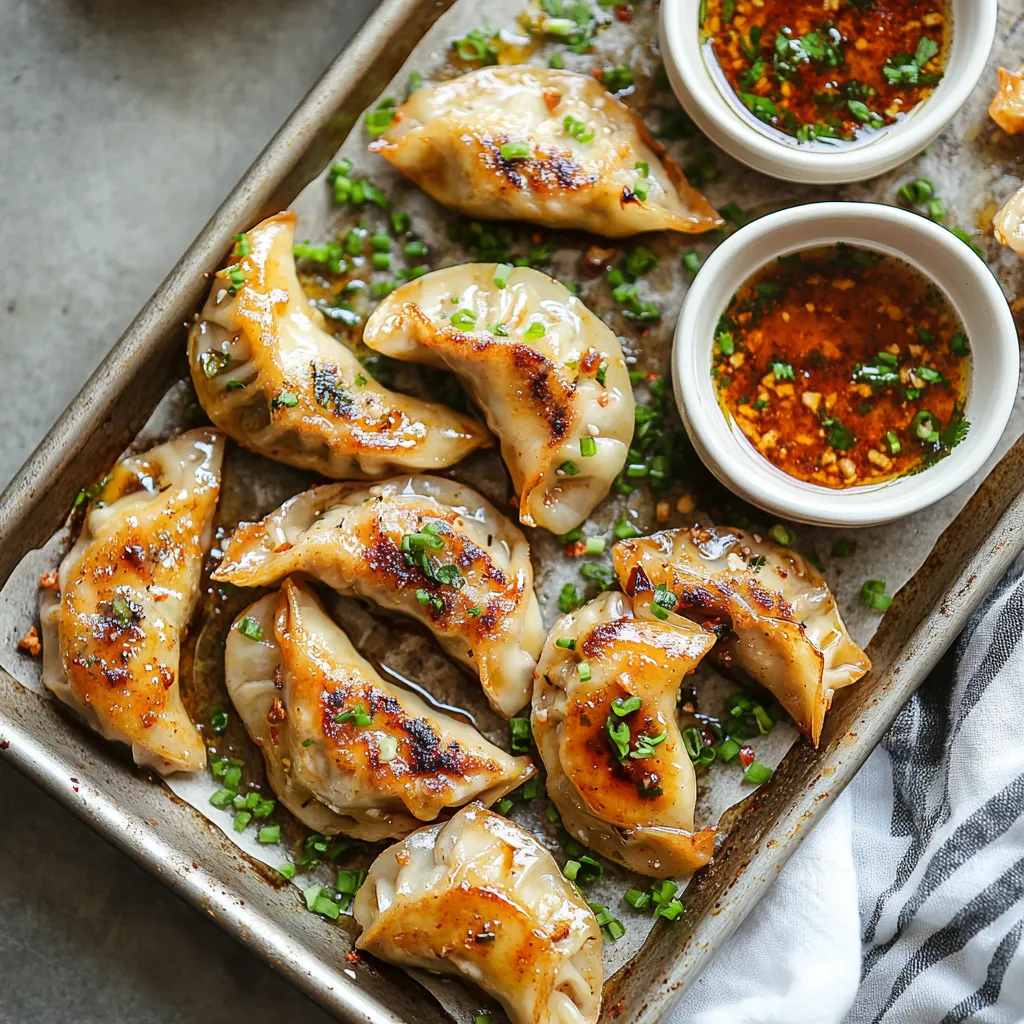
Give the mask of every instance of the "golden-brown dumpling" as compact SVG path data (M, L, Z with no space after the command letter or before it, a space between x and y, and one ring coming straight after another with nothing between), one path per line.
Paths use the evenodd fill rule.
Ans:
M634 602L621 593L608 592L557 621L548 637L536 671L532 715L533 734L547 771L547 789L566 828L575 838L598 853L641 874L665 878L691 873L707 863L713 852L714 828L694 833L695 772L679 731L677 704L681 683L715 644L715 636L670 612L661 620L651 610L651 592L638 594Z
M87 508L81 534L59 568L59 594L46 591L41 612L44 640L43 682L58 698L77 710L103 737L130 744L135 762L164 773L205 768L207 751L184 707L179 690L179 646L199 596L203 558L209 548L220 483L224 438L215 430L201 429L187 432L144 453L125 458L117 464Z
M1024 131L1024 75L1023 71L1013 72L1002 67L998 68L999 84L996 94L989 108L990 115L1003 130L1010 134L1018 134Z
M774 695L816 745L835 690L853 684L870 669L870 661L848 634L835 600L821 575L797 553L740 530L698 526L661 532L648 537L620 541L613 549L614 566L627 595L642 587L643 575L654 585L664 585L678 597L677 611L698 622L720 622L730 627L731 635L717 644L713 655L725 664L735 664Z
M591 76L524 65L481 69L416 91L397 110L391 128L369 145L439 202L475 219L523 220L560 228L579 228L615 238L653 230L702 232L723 224L720 217L653 140L638 117Z
M414 475L371 485L339 484L314 488L293 498L260 522L240 525L225 546L225 556L213 578L240 586L273 585L292 573L305 572L342 593L351 593L424 622L447 652L479 674L484 693L494 708L508 718L528 702L534 665L544 642L528 547L523 533L474 490L444 478Z
M993 220L994 233L998 242L1016 252L1019 256L1024 257L1024 186L1017 191L997 213Z
M634 429L634 398L618 337L562 284L534 269L522 268L500 271L495 264L465 264L430 273L397 289L381 303L367 321L363 339L367 346L393 358L449 368L458 376L500 440L502 453L518 497L521 522L562 534L581 524L607 493L625 463Z
M512 1024L594 1024L599 1016L602 984L601 942L597 920L578 890L565 878L549 852L529 833L508 820L475 804L460 810L449 822L423 828L383 852L373 863L353 902L353 916L363 930L355 946L391 963L467 978L501 1002Z
M482 424L445 406L390 391L375 380L352 352L323 328L322 315L308 303L297 277L293 252L296 215L286 211L264 221L247 233L241 251L247 253L218 273L200 317L189 332L188 351L193 380L200 403L213 421L242 445L268 457L336 479L373 479L406 469L437 469L454 464L472 451L493 443Z
M263 754L271 787L284 804L304 823L319 832L344 834L371 841L401 837L448 811L476 799L489 806L536 773L528 758L511 756L482 737L473 726L431 708L416 694L388 684L358 652L306 584L286 579L280 591L266 596L240 614L229 634L225 654L226 684L233 703Z

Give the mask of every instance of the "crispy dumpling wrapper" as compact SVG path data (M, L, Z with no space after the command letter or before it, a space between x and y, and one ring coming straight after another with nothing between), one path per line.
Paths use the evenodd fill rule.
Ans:
M1024 75L1023 71L1013 72L1001 67L998 68L999 84L989 109L990 116L1003 130L1010 134L1018 134L1024 131Z
M993 220L994 235L999 243L1011 249L1020 256L1024 258L1024 187L1021 187L998 212Z
M458 376L498 437L518 497L521 522L562 534L581 524L607 493L626 461L634 429L634 397L618 337L562 284L532 268L499 269L496 264L465 264L430 273L393 291L369 317L363 336L366 346L390 357L449 369Z
M307 585L288 579L279 592L268 595L239 615L228 636L225 659L227 689L248 731L264 755L271 787L297 818L320 833L339 833L370 841L399 837L474 799L490 806L537 772L527 758L513 757L487 741L471 725L429 707L418 695L389 684L362 658Z
M689 874L708 863L713 852L715 828L694 833L695 773L678 726L677 702L681 683L715 644L715 636L672 612L660 620L651 608L651 593L639 594L634 602L621 593L606 592L580 609L558 619L550 633L536 671L531 721L533 734L547 771L547 790L571 836L603 856L641 874L662 878Z
M591 76L522 65L484 68L416 91L398 108L389 130L369 145L436 200L468 217L493 220L522 220L557 228L577 228L614 238L655 230L704 232L724 222L649 134L639 117Z
M369 479L407 470L429 470L450 466L476 449L491 446L492 439L481 423L444 405L393 392L379 384L346 346L324 330L322 316L308 301L297 278L293 249L296 215L286 211L265 220L246 234L233 262L217 274L199 318L189 331L188 353L192 377L199 401L213 422L243 446L281 462L338 479Z
M549 852L531 835L512 822L475 804L459 811L449 822L424 828L383 852L374 862L353 903L353 916L363 930L355 945L391 963L467 978L499 1001L513 1024L594 1024L599 1016L602 984L601 943L597 920L577 889L563 875Z
M445 651L479 675L485 695L498 712L509 718L529 701L533 670L544 640L527 543L521 531L478 493L458 483L438 477L411 476L371 485L339 484L314 488L293 498L259 522L240 525L226 544L224 558L213 579L241 586L273 585L292 573L307 573L343 594L353 594L421 621L431 630Z
M81 535L58 569L59 592L43 591L41 616L44 644L43 682L58 698L76 710L104 737L130 745L135 762L164 774L205 768L206 749L182 702L179 689L180 644L198 600L203 559L211 544L214 513L218 499L224 442L220 432L199 428L117 464L87 507Z
M614 565L621 584L629 595L648 584L665 585L678 597L677 611L698 622L722 622L731 628L731 636L717 644L712 655L725 666L735 665L774 695L816 746L835 690L853 684L870 669L870 661L849 635L834 598L822 576L797 553L740 530L697 525L618 542L613 549Z

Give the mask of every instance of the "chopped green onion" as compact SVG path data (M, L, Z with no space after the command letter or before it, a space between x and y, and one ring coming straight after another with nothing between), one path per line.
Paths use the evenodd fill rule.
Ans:
M769 537L778 544L784 546L790 546L796 541L796 536L794 532L782 524L774 524L768 531Z
M638 710L642 707L642 699L637 696L631 696L627 698L619 697L614 698L611 703L611 709L616 716L623 717Z
M372 714L368 712L365 704L360 703L351 708L337 714L333 720L335 724L342 724L352 721L356 726L364 728L370 725L372 721Z
M496 267L493 279L494 285L500 289L504 289L507 285L509 277L513 269L512 264L502 263Z
M462 330L472 330L475 326L477 317L475 312L467 309L460 309L452 314L450 321L453 327Z
M583 552L587 555L598 555L604 553L606 545L605 537L591 536L586 539Z
M293 881L297 873L297 870L295 865L291 863L285 863L277 869L279 874L289 881Z
M374 269L379 270L391 270L391 257L388 253L374 252L371 256L371 264Z
M367 876L367 872L364 868L357 870L339 870L335 887L340 893L351 896L355 894L364 882Z
M263 635L262 628L258 621L246 615L242 620L238 627L240 632L249 639L256 641L262 640Z
M640 531L634 526L624 517L620 517L615 522L613 528L613 535L617 540L628 539L640 536Z
M644 911L651 905L651 897L650 893L634 889L627 891L624 897L625 901L636 910Z
M234 831L242 833L252 818L252 813L247 810L241 810L236 813L234 817L233 826Z
M556 640L556 647L571 650L575 650L576 644L576 638L565 638L563 637Z
M557 467L557 472L567 476L574 476L580 473L579 467L572 460L567 460Z
M595 137L594 132L588 129L587 124L571 115L566 115L563 121L563 130L568 134L575 138L578 142L585 144L592 142Z
M699 254L694 250L683 254L683 263L686 270L694 277L695 277L699 270L701 265Z
M586 435L580 438L579 444L581 457L591 457L597 454L597 443L593 436Z
M280 842L281 827L277 824L260 827L257 833L258 842L262 844L274 844Z
M411 221L410 215L402 211L393 211L390 215L390 223L392 230L396 235L408 231Z
M727 737L718 748L718 757L727 762L732 761L737 755L740 749L740 744L730 737Z
M861 604L872 609L884 612L890 608L893 602L893 597L887 594L885 581L881 579L870 579L863 583L860 596Z
M232 789L222 788L214 792L211 796L209 802L214 806L220 809L225 809L232 803L233 799L236 794Z
M892 431L887 431L886 437L892 455L899 455L901 451L901 443L897 434Z
M394 736L384 735L378 739L378 760L382 763L387 763L396 758L398 751L398 741Z
M561 589L558 600L558 607L564 614L574 610L580 606L582 602L582 598L577 589L572 583L566 583Z
M228 727L230 721L228 712L220 708L215 708L210 715L210 722L213 732L219 734L223 733Z
M577 666L577 672L581 682L587 682L591 680L592 676L591 669L589 663L584 661L580 661Z
M534 746L529 718L513 717L508 721L511 750L516 753L523 753L528 751Z
M535 341L545 336L546 330L544 324L540 322L533 322L526 330L523 334L524 341Z
M754 760L748 765L744 771L744 776L747 781L756 785L760 785L768 781L772 776L772 769Z
M661 620L666 620L671 612L673 612L678 602L676 594L669 590L665 584L660 584L655 590L651 604L651 610L655 617Z
M500 148L500 154L503 160L525 159L531 157L531 148L529 143L525 142L509 142L504 144Z

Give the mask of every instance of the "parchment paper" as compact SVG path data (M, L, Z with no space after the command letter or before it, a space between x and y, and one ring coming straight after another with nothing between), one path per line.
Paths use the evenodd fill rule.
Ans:
M1012 300L1023 276L1018 258L996 245L987 229L993 212L1018 186L1014 146L986 118L994 71L939 141L917 159L885 178L839 190L807 189L757 175L715 150L720 177L703 189L714 205L734 202L752 216L813 199L836 198L895 202L898 185L919 176L931 178L951 211L946 223L969 230ZM818 555L853 636L863 645L871 639L881 615L859 605L858 594L865 578L885 578L890 594L902 587L922 564L940 534L1024 428L1024 401L1019 399L1010 425L985 470L953 495L909 521L852 533L796 526L797 549ZM577 233L547 232L510 224L513 255L524 255L532 242L547 241L556 247L544 270L579 287L582 299L619 333L625 353L644 372L666 372L675 321L689 282L680 254L695 248L704 258L721 237L645 237L639 240L658 254L659 268L640 282L641 297L654 299L663 310L662 320L643 332L616 311L603 277L586 277L583 254L596 240ZM476 682L442 655L433 640L416 625L385 618L354 601L331 597L330 606L357 646L391 681L414 686L437 706L467 715L488 738L508 747L507 725L489 710ZM585 72L626 63L636 74L636 90L625 99L657 130L665 111L679 110L669 91L657 85L656 11L648 5L631 6L632 23L623 23L595 4L596 15L610 23L596 34L594 53L580 56L554 44L538 46L525 59L545 67L552 52L563 52L566 68ZM410 213L415 232L430 246L430 255L406 261L436 269L475 258L452 230L459 222L366 150L367 137L359 124L339 153L354 162L353 177L366 176L391 199L394 209ZM233 592L207 585L202 612L190 635L183 660L182 686L195 719L206 724L211 707L228 705L222 681L223 638L234 615L263 592ZM525 7L502 0L461 0L426 36L386 92L401 102L411 70L428 81L456 73L448 62L450 41L484 25L501 30L506 43L532 46L515 19ZM67 528L22 561L0 594L0 664L26 686L42 693L39 662L17 650L17 641L36 619L38 577L56 566L70 544ZM313 478L229 446L219 518L222 535L240 519L255 519L309 484ZM300 846L303 834L280 808L272 818L285 824L286 843L268 847L256 843L254 829L234 833L231 815L208 804L217 783L206 774L178 775L166 783L256 860L278 867ZM296 199L300 240L333 241L361 222L370 232L386 223L385 215L373 207L341 207L334 205L325 172ZM606 977L621 967L641 946L653 922L621 901L627 888L647 888L647 881L606 863L604 877L586 888L587 899L605 904L628 928L624 938L603 944ZM579 559L566 558L555 538L543 531L528 531L545 625L558 618L557 595L565 582L581 585ZM716 763L699 777L698 827L717 822L725 810L754 791L734 764ZM646 531L690 522L674 511L667 521L658 521L650 493L640 489L631 496L611 496L596 511L584 532L609 536L612 522L626 512ZM196 400L189 384L176 385L131 448L143 449L194 422ZM508 482L497 455L473 455L450 472L507 508ZM499 1016L480 994L453 982L414 972L458 1021L471 1022L484 1008ZM699 469L670 495L673 510L680 493L689 492L717 521L728 521L739 506ZM266 792L259 758L234 720L224 737L207 736L213 752L245 759L247 783ZM990 65L1019 66L1024 58L1024 29L1016 5L1001 12L999 40ZM561 864L565 859L542 797L515 805L509 815L543 840ZM707 667L696 676L697 711L716 717L736 684ZM798 734L785 722L754 743L758 760L775 768ZM713 146L695 132L692 138L668 142L671 155L684 167ZM400 367L395 385L422 392L425 386L414 368ZM838 536L856 539L854 555L835 559L830 552ZM339 338L357 348L360 328L339 328ZM321 868L296 883L330 882L332 874ZM746 508L757 530L772 524L759 513ZM389 280L394 274L364 272L365 280ZM367 863L374 851L368 848L352 863ZM354 936L355 925L344 917L338 923ZM618 245L621 253L637 242Z

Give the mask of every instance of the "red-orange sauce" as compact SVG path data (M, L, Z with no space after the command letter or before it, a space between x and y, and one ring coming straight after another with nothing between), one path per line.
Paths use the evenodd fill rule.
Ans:
M711 370L722 409L764 457L790 476L827 487L842 488L875 483L930 466L947 454L970 429L963 413L969 370L969 344L957 315L943 294L916 270L899 260L840 244L783 257L766 266L737 292L719 323Z
M900 120L919 104L942 78L951 18L943 0L765 0L757 5L749 0L708 0L703 25L705 58L718 67L752 117L804 143L850 142L872 134Z

